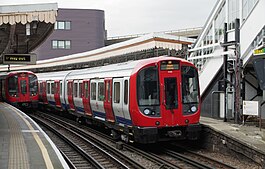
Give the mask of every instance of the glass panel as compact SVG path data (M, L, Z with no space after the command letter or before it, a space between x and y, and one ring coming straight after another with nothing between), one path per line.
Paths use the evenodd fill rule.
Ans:
M164 79L165 85L165 95L166 109L174 109L178 108L178 98L177 91L178 87L177 86L177 82L176 78L166 78Z
M55 92L55 84L53 83L51 83L51 94L54 94Z
M125 80L124 83L124 104L127 105L128 103L128 80Z
M22 94L26 94L27 92L27 84L26 80L21 80L20 82L21 88L21 92Z
M58 48L62 49L65 48L65 41L60 40L59 42L58 40Z
M49 82L47 86L48 90L47 89L48 92L46 93L51 94L50 85L50 84Z
M91 100L96 100L96 83L91 83Z
M33 95L31 94L36 95L38 90L38 86L37 77L34 75L29 75L29 82L30 94Z
M78 85L77 83L74 83L73 92L73 96L76 97L77 97L77 91L78 87L77 89Z
M11 76L13 77L9 77L8 80L8 89L9 95L13 96L18 97L18 76Z
M114 85L114 103L120 103L120 83L119 82L115 82Z
M65 29L65 23L61 21L58 21L57 26L58 24L58 29Z
M79 83L79 97L82 98L82 94L83 92L82 87L82 83Z
M137 92L138 102L139 106L156 105L159 105L159 87L158 74L157 67L148 67L150 68L146 68L140 71L137 77Z
M199 101L199 90L198 75L196 69L192 67L187 66L183 66L182 69L182 102L185 104L194 103L198 103Z
M238 18L239 18L239 0L229 0L228 3L228 30L234 29L235 27L235 19Z
M110 102L111 98L110 100L111 95L110 90L111 92L110 87L110 82L107 82L106 86L107 94L107 98L108 100L106 101Z
M60 80L60 96L62 96L62 82Z
M71 28L71 22L70 21L66 21L65 24L65 28L66 30L70 30Z
M104 83L103 82L99 82L98 85L98 101L103 101L104 99Z
M65 49L70 49L71 47L71 41L67 40L66 42L65 40Z
M58 44L57 40L52 40L52 47L53 49L57 49L58 48Z
M84 88L85 92L85 98L88 98L89 96L88 86L88 82L85 82L84 86L85 84Z

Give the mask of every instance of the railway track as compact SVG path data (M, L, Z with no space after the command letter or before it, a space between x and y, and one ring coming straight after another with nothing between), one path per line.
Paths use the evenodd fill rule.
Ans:
M136 162L129 158L124 157L121 153L115 153L112 147L107 145L98 145L97 141L95 141L89 136L84 136L75 131L77 127L74 126L65 122L61 123L57 121L53 118L49 118L45 113L45 116L37 116L31 114L31 117L36 121L58 136L55 141L54 140L54 136L52 139L59 148L61 152L65 155L66 159L70 165L74 168L120 168L124 169L129 168L145 168L140 164L136 163ZM60 138L61 141L58 141L58 138Z
M148 150L140 146L133 146L129 144L124 144L121 142L116 142L109 136L103 133L93 129L77 123L71 120L60 117L50 116L52 115L45 114L45 118L51 119L64 126L67 126L73 130L80 135L88 137L96 141L99 146L103 146L107 143L109 147L111 143L113 148L112 148L111 152L115 152L117 158L130 161L126 157L125 151L127 152L127 156L138 156L142 159L144 159L151 162L150 168L170 169L173 168L189 169L193 168L204 169L220 168L229 169L234 169L234 168L223 163L201 155L196 153L184 150L185 154L177 152L177 150L172 151L165 147L161 146L158 151L153 151L149 149ZM149 168L147 165L143 166L138 163L142 163L141 160L137 163L135 161L131 163L129 168ZM123 150L122 151L115 148L115 146ZM130 153L133 154L135 155L130 155ZM121 154L123 155L118 158ZM158 147L153 148L157 149Z

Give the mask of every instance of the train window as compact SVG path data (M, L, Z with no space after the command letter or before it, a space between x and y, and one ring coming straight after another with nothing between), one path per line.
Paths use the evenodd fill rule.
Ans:
M60 81L60 96L62 96L62 81Z
M128 103L128 80L125 80L124 83L124 104L127 105Z
M20 83L21 88L21 92L22 94L26 94L27 92L27 81L25 80L21 80Z
M138 102L139 106L144 106L159 105L159 87L158 72L157 67L153 66L154 67L149 67L141 70L138 74L137 79L137 92Z
M115 82L114 85L114 103L120 103L120 83L119 82Z
M98 85L98 101L104 101L104 96L105 98L104 93L104 89L105 91L104 87L104 83L103 82L99 82Z
M79 83L79 98L82 98L82 94L83 92L82 87L82 83Z
M85 82L84 86L85 94L85 98L88 98L89 96L88 86L88 82Z
M18 96L18 76L11 76L13 77L9 77L8 80L8 91L11 96Z
M39 86L39 92L42 93L43 91L43 85L40 81Z
M108 80L106 84L107 97L107 101L110 102L111 98L110 100L111 92L110 87L110 83Z
M178 108L178 95L177 88L178 90L177 82L176 78L166 78L164 79L165 85L165 98L166 108L169 109L174 109Z
M77 97L77 92L78 94L77 90L78 92L78 84L76 83L74 83L73 90L73 96L76 97Z
M48 84L47 87L48 90L47 91L48 94L51 94L50 85L52 84L48 83L46 84Z
M96 83L91 83L91 100L96 100Z
M29 75L29 84L30 94L32 95L36 95L38 90L37 80L37 76L33 75Z
M182 74L182 102L185 104L194 103L198 103L199 101L199 87L198 78L198 74L195 68L194 67L186 66L182 66L181 70Z
M55 85L53 81L51 84L51 94L54 94L55 92Z

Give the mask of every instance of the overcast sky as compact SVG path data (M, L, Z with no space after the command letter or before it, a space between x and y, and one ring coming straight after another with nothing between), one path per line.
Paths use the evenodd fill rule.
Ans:
M108 37L154 32L175 30L189 28L198 27L202 27L214 6L217 0L0 0L0 5L28 4L37 3L43 3L58 2L58 8L75 8L96 9L100 9L105 11L105 25L108 32Z

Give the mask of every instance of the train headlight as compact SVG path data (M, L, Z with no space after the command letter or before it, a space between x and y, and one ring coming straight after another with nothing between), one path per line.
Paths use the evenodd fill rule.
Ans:
M151 114L151 110L147 108L145 109L144 109L143 113L146 115L150 115Z
M197 107L196 106L192 106L191 109L191 110L194 114L197 110Z

